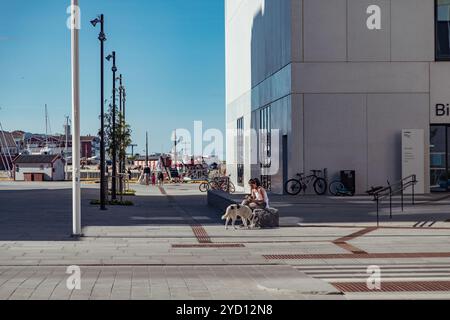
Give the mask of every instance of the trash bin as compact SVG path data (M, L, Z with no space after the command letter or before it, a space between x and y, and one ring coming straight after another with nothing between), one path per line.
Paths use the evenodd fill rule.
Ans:
M353 170L343 170L345 171L341 171L341 181L344 186L350 193L354 195L356 192L356 172Z

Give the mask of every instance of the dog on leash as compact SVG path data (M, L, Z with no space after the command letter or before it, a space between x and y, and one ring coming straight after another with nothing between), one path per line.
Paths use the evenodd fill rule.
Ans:
M249 228L254 225L253 224L254 216L252 211L248 206L244 205L234 204L235 205L230 205L227 209L225 215L223 215L222 220L226 220L225 227L226 230L228 230L228 226L231 219L232 223L232 227L237 231L237 227L234 225L239 217L243 221L244 227Z

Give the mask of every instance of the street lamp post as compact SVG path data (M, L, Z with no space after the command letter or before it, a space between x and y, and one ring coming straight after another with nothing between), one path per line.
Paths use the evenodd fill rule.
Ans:
M122 100L123 98L122 104L123 104L122 108L123 122L125 126L126 124L126 90L124 86L122 86ZM124 140L124 151L123 160L124 172L125 172L127 164L127 156L125 142ZM125 137L124 138L125 140Z
M135 156L134 152L134 148L139 146L135 144L131 144L130 146L132 150L131 155L133 158Z
M99 17L91 21L91 24L95 27L100 22L101 30L98 38L100 42L100 54L101 76L101 94L100 117L101 121L100 134L100 210L106 210L106 200L107 182L105 181L106 167L105 145L104 120L104 73L104 42L106 41L106 37L104 31L104 16L102 13Z
M126 118L126 90L125 86L122 87L123 103L123 115L125 121Z
M123 131L124 133L123 126L123 92L122 79L122 75L121 73L118 79L119 81L119 103L120 117L119 130L121 139L123 139ZM119 181L119 190L123 195L123 174L125 173L124 166L124 160L122 156L122 154L124 146L124 141L122 140L120 141L119 142L119 152L120 150L119 157L119 168L121 175Z
M112 194L111 199L116 201L117 197L116 183L117 171L117 166L116 133L116 74L117 70L116 63L116 53L114 50L110 56L109 54L106 58L109 62L112 58L113 64L112 70L113 74L113 98L112 121L112 147L111 145L112 151Z

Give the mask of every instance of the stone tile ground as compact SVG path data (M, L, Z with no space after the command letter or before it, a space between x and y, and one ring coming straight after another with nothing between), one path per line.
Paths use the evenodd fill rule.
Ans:
M224 230L220 213L206 206L206 198L196 190L196 186L165 186L166 196L159 189L136 186L135 206L130 208L111 208L105 213L88 204L98 196L96 186L86 186L83 190L83 230L85 238L71 239L70 185L31 184L19 186L1 181L0 193L0 299L258 299L330 299L386 298L405 297L404 293L348 293L343 296L329 284L333 281L365 281L364 272L369 265L379 265L390 280L450 279L450 257L400 257L401 253L450 253L450 224L445 222L448 210L446 200L429 207L423 204L404 213L401 219L385 222L380 228L355 237L348 236L374 226L373 221L336 221L333 206L329 203L320 209L320 202L315 205L314 214L320 214L322 222L313 222L272 230ZM348 246L336 245L336 239L347 239L346 244L370 253L391 253L393 257L370 259L357 257L350 259L326 259L319 255L350 254ZM79 265L82 272L82 290L68 291L66 268L71 265ZM311 198L308 203L289 206L289 210L281 209L282 218L293 220L310 215ZM405 295L409 298L450 297L450 292L420 293ZM192 230L193 225L202 225L209 238L209 243L202 243ZM418 218L436 222L432 227L412 228ZM301 259L269 259L265 257L275 255L309 255ZM351 203L339 204L340 212L347 206L350 211L354 209ZM332 279L327 278L327 267L333 268ZM241 244L233 247L213 246L216 244Z

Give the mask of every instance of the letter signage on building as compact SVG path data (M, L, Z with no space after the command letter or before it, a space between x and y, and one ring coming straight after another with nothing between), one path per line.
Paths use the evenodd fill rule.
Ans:
M421 194L425 194L425 131L422 129L406 129L402 131L402 177L405 178L415 174L418 182L415 188L415 193ZM410 188L405 191L406 195L412 193L412 189Z
M430 90L430 124L450 124L450 85L449 87L450 79L450 64L446 63L432 63L430 70L430 79L431 83Z
M446 123L444 124L450 123L450 104L448 103L437 103L431 106L431 123L439 124L442 123Z

